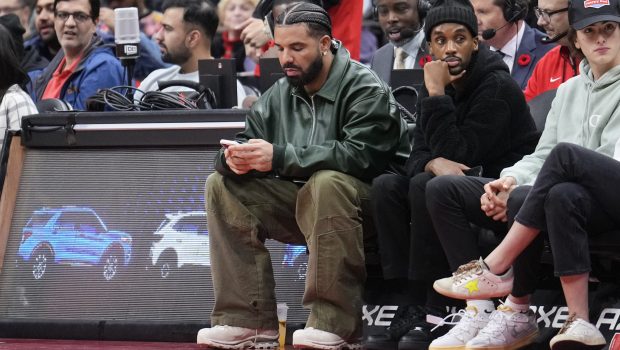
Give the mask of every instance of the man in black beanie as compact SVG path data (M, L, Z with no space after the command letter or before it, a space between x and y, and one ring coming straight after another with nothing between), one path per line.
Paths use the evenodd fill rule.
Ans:
M347 50L332 38L330 18L325 10L315 4L300 3L290 6L275 21L274 38L279 60L287 78L278 81L259 98L248 113L245 130L235 137L242 144L231 143L216 158L216 171L207 179L205 195L215 299L210 328L199 330L197 343L213 348L234 349L275 349L278 345L278 324L273 274L270 256L264 244L268 238L295 244L306 244L309 251L303 304L310 312L305 328L293 333L293 345L298 348L317 349L360 349L362 330L362 295L366 274L363 243L364 235L373 227L369 211L370 182L394 161L403 165L410 148L405 125L387 85L368 68L351 59Z
M414 132L413 149L407 164L407 176L388 174L382 175L374 180L371 195L371 202L377 228L384 278L406 286L410 304L401 306L387 333L395 340L400 339L398 350L418 348L439 335L437 331L430 333L432 326L426 322L426 315L442 316L441 311L449 301L438 294L431 288L432 281L450 271L447 260L433 227L427 206L426 189L437 179L447 175L481 175L495 178L501 169L513 164L534 149L538 136L522 92L500 57L477 40L477 21L472 7L467 0L438 0L426 16L425 35L433 60L424 65L424 84L419 96L417 108L418 119ZM463 338L461 346L468 340L465 335L474 331L462 328L460 322L449 333L433 342L430 349L442 349L447 340ZM494 309L492 304L469 306L463 315L480 318L479 326L483 324ZM412 330L403 336L408 329Z

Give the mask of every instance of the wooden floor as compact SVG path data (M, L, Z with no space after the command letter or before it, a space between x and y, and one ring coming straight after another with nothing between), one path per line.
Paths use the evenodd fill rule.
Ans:
M55 340L20 339L0 339L0 350L8 349L13 350L158 350L162 349L179 350L187 350L204 349L193 343L146 342L103 341ZM287 345L286 349L293 349L292 346Z

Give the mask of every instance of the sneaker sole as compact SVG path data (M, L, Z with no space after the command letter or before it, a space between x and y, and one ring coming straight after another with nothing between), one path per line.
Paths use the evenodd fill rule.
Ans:
M530 344L535 340L538 335L538 331L537 331L527 336L514 344L508 345L489 346L483 347L470 347L466 346L465 349L468 350L516 350L521 348Z
M345 349L352 350L359 350L364 348L361 344L352 344L344 343L336 345L328 345L312 343L301 343L296 344L292 344L295 349L312 349L335 350Z
M552 345L550 350L596 350L601 349L607 344L588 345L577 341L567 340L559 341Z
M429 345L428 350L464 350L466 349L465 345L461 345L445 346L440 346L434 345L436 346L430 346Z
M502 293L478 293L470 295L467 295L460 293L455 292L447 289L443 289L440 285L435 282L433 285L433 289L438 293L445 296L452 298L461 300L476 299L485 299L500 298L508 295L511 291L507 291Z
M252 340L247 340L239 343L233 344L225 344L216 342L208 341L203 342L198 344L200 348L213 349L245 349L268 350L273 350L278 349L280 343L276 342L255 342Z

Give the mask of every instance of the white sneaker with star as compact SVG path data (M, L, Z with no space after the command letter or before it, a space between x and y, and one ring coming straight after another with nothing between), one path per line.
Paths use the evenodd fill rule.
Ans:
M512 267L505 274L500 276L492 273L481 258L459 267L452 277L444 278L434 282L433 287L437 292L445 296L457 299L488 299L506 296L511 292L514 278Z

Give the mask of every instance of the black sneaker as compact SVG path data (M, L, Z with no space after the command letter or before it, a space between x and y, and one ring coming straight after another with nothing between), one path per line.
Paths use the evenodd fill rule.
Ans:
M366 338L365 345L365 349L372 350L386 350L390 349L397 350L398 348L399 341L403 335L420 324L425 323L426 313L421 306L408 305L406 306L399 306L389 326L383 333L370 335Z
M451 326L447 325L437 326L447 314L446 309L440 308L422 307L421 310L425 316L422 321L400 338L398 345L398 350L427 350L430 343L436 338L446 334L449 330Z

